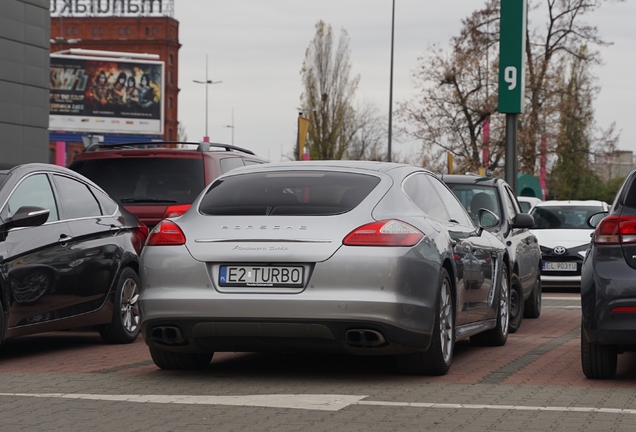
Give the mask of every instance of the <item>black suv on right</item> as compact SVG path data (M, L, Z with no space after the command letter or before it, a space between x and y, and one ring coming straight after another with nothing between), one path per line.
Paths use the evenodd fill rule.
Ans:
M581 328L581 357L583 373L589 378L604 379L615 377L617 367L617 358L620 353L636 350L636 168L627 176L608 213L601 213L591 216L588 223L591 227L596 227L582 265L581 288L582 323Z
M214 143L174 142L159 141L150 143L96 144L90 146L76 156L69 168L85 176L101 187L118 203L151 229L164 218L179 216L187 211L194 200L205 187L223 173L242 166L269 162L255 155L252 151L231 145Z
M506 246L506 255L508 262L509 287L511 286L509 331L513 334L519 327L523 318L538 318L541 312L542 291L540 270L541 266L541 252L536 237L528 230L534 225L534 219L528 214L523 212L511 188L503 179L470 175L445 175L440 177L457 197L466 209L476 225L478 211L482 208L492 211L500 218L497 225L486 229L501 240Z

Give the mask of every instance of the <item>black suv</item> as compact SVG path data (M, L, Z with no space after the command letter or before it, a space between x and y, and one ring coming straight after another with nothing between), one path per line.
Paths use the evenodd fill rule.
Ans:
M165 218L178 216L186 212L191 204L203 189L220 175L230 170L241 166L266 163L265 159L257 157L252 151L231 145L214 143L170 142L161 142L117 144L97 144L90 146L76 156L69 168L85 176L100 186L114 199L150 228Z
M623 183L608 213L599 213L590 217L587 224L591 227L596 227L582 265L581 288L582 323L581 328L581 357L583 373L589 378L604 379L615 377L617 367L617 358L620 353L636 350L636 169L633 169Z
M540 277L541 263L541 253L536 237L528 230L533 226L534 220L531 216L523 212L515 196L510 187L504 180L496 178L471 175L441 175L442 179L459 199L473 219L476 227L478 210L482 208L489 210L496 214L500 219L497 225L487 230L498 236L506 246L511 290L509 332L515 332L521 324L523 317L530 318L536 318L540 316L542 290Z

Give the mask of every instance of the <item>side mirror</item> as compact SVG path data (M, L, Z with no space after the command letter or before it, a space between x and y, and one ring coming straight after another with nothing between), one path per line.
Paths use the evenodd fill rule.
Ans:
M515 217L512 222L512 228L532 228L534 225L534 219L530 214L524 213L520 213L515 216Z
M596 228L596 227L601 220L602 219L609 214L607 213L609 212L602 212L594 214L588 218L586 222L589 227L592 228Z
M19 227L29 227L42 225L47 221L50 212L49 209L33 206L21 206L18 210L2 227L6 230Z
M478 210L478 223L480 228L485 229L492 228L498 225L500 221L499 217L491 211L483 208Z

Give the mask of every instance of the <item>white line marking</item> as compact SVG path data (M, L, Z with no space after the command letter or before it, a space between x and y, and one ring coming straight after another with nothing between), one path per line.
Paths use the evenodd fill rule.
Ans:
M421 408L430 409L463 409L486 410L535 411L566 412L625 414L636 414L636 409L630 409L583 407L534 406L467 404L372 401L361 400L369 396L357 395L323 395L300 394L224 396L163 395L124 395L55 393L39 394L13 393L0 393L1 396L70 399L133 402L146 403L208 405L245 406L272 408L281 408L332 411L338 411L353 405L401 407Z
M548 308L565 309L581 309L581 306L579 305L558 306L548 306L542 305L542 307L548 309Z
M354 404L367 396L344 395L291 395L287 394L275 395L214 396L172 395L119 395L97 394L77 394L59 393L37 394L9 393L0 393L1 396L72 399L133 402L146 403L181 404L210 405L250 406L259 407L337 411Z
M579 301L581 300L580 296L573 297L557 296L542 296L542 299L547 300L564 300Z

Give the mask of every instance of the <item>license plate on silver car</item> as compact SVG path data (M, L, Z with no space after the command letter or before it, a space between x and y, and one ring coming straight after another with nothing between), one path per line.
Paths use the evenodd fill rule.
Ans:
M300 266L237 266L221 265L219 273L219 286L249 287L302 287L304 279L304 267Z
M544 271L577 271L577 262L543 262L542 267Z

